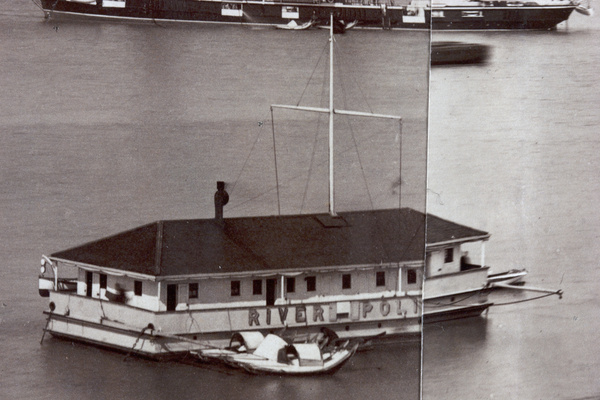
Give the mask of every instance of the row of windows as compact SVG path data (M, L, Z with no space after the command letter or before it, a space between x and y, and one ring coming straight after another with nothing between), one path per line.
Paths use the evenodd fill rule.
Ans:
M311 292L316 291L316 276L309 276L304 278L306 283L306 291ZM231 296L241 296L241 281L235 280L231 282ZM199 287L198 283L190 283L188 295L190 299L194 299L198 298L199 291ZM342 274L342 289L352 289L352 278L351 274ZM294 277L288 277L286 280L286 289L287 293L295 293L296 281ZM263 280L253 280L253 295L262 295ZM378 271L376 274L376 287L385 286L385 271ZM407 272L407 283L412 284L416 283L417 275L415 270L409 269ZM134 296L142 296L142 281L134 281ZM100 274L100 289L107 289L107 274ZM88 282L91 282L92 273L88 271Z
M86 292L86 296L91 297L92 295L92 291L93 273L87 270L86 275L86 286L87 284ZM142 296L142 281L134 281L134 296ZM107 289L107 274L99 274L100 289ZM197 283L196 286L197 288Z
M304 278L306 282L306 291L311 292L316 291L316 276L309 276ZM237 280L233 280L231 283L231 296L241 296L241 281ZM352 278L351 274L342 274L342 289L352 289ZM386 282L385 271L378 271L376 274L376 286L379 287L385 286ZM252 291L253 295L262 295L262 280L253 280ZM415 284L417 281L417 274L415 270L409 269L407 272L407 284ZM286 280L286 287L287 293L294 293L296 283L293 277L288 277ZM198 284L190 284L190 298L197 298L198 288ZM194 285L194 289L192 292L192 285ZM191 296L193 292L195 296Z

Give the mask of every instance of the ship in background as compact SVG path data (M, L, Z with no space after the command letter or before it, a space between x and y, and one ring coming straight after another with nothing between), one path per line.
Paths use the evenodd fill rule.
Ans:
M431 3L423 0L345 0L339 3L332 0L251 1L220 0L38 0L47 18L71 17L76 16L130 20L196 22L282 26L290 23L304 28L328 24L330 14L343 24L360 28L444 30L544 30L554 29L560 23L567 20L574 10L590 16L591 8L583 6L576 0L500 1L476 0L449 0Z

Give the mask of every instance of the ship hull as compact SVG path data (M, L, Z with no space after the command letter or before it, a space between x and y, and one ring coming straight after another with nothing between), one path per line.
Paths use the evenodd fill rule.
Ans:
M377 4L355 4L319 2L227 2L204 0L131 0L121 1L93 0L70 1L62 0L42 0L42 7L47 17L52 18L77 17L151 21L194 22L233 24L264 25L274 26L288 23L293 20L299 23L314 21L321 23L326 22L331 14L347 23L357 21L357 28L439 30L547 30L568 19L576 7L570 4L560 5L505 6L501 5L489 6L476 6L444 7L388 6Z
M176 312L154 312L124 305L58 292L50 292L50 308L43 313L48 317L44 331L58 338L71 340L147 358L161 360L178 358L191 352L205 349L207 345L213 347L224 347L228 345L233 333L242 331L279 332L284 337L297 341L315 340L323 328L335 332L339 338L352 339L383 337L387 340L413 337L421 333L420 310L416 303L406 297L381 300L375 299L355 302L357 314L339 318L329 314L330 303L320 303L312 305L253 308L246 307Z

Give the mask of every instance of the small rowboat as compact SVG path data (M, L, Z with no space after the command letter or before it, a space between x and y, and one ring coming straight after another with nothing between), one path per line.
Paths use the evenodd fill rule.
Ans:
M488 284L499 283L511 285L515 285L524 283L523 278L527 275L527 271L524 269L513 269L501 273L489 274L487 280Z
M207 349L193 352L201 362L218 362L254 374L268 374L301 376L327 374L332 374L338 371L355 353L359 343L349 346L348 341L342 345L322 350L317 343L289 343L277 335L269 334L261 339L262 335L258 332L235 333L229 347L222 349Z

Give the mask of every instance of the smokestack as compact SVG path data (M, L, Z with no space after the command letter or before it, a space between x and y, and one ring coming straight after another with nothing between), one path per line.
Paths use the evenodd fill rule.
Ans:
M227 204L229 200L229 196L225 189L225 183L222 181L217 181L217 191L214 196L215 210L215 219L217 223L222 224L223 222L223 207Z

